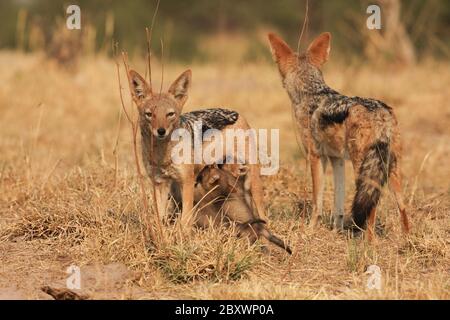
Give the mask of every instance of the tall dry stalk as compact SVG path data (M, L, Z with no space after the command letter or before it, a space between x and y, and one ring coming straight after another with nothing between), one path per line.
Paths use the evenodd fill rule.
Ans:
M309 1L307 0L306 3L306 7L304 20L302 26L302 27L298 41L297 48L297 52L299 53L300 51L301 43L303 36L305 29L306 31L308 21L309 3Z
M133 148L135 164L141 191L144 209L145 213L148 213L150 208L148 202L144 180L139 160L137 143L138 119L135 122L131 117L126 108L123 98L120 74L120 65L116 58L115 62L116 64L118 78L121 104L126 117L131 126L133 143ZM146 224L146 230L143 232L144 240L150 239L154 246L158 248L161 244L165 242L165 239L161 223L159 211L156 205L153 211L157 214L153 219L157 221L151 221L146 214L141 219ZM160 0L158 0L156 8L153 16L150 31L146 27L147 52L149 80L150 88L152 88L151 54L151 41L154 24L159 6ZM126 53L122 51L122 59L127 77L129 83L130 83L128 57ZM153 203L156 203L156 192L154 187L153 190ZM156 233L152 226L152 222L156 225L157 231ZM153 154L153 143L150 149ZM154 170L152 170L152 175L154 176Z
M163 39L160 39L161 49L161 79L159 95L161 95L163 87L164 75L164 44Z
M145 213L149 213L149 207L142 172L139 161L137 143L137 137L138 125L137 121L133 120L128 112L123 99L122 87L120 73L120 67L119 63L116 58L115 62L117 71L119 87L120 99L123 111L127 119L131 126L133 143L133 147L135 164L139 182L141 191L144 209ZM159 247L158 246L160 242L155 232L152 227L151 222L147 214L141 215L141 221L145 221L144 222L146 229L143 233L143 238L146 243L149 239L155 247ZM122 52L122 57L124 66L128 77L129 77L128 72L129 71L126 54Z
M147 51L148 66L149 82L150 88L152 88L152 78L151 59L151 43L154 25L158 11L160 2L160 0L158 0L152 19L150 29L146 28Z
M146 26L146 31L147 53L147 62L148 66L147 66L149 78L148 79L149 85L152 91L153 86L152 85L152 75L151 56L152 58L151 49L151 44L154 26L159 7L160 0L158 0L156 6L152 19L150 29ZM156 204L155 208L156 216L156 225L158 229L158 232L163 242L165 242L164 235L161 223L161 217L158 206ZM156 202L156 191L153 186L152 193L155 204ZM150 151L152 154L154 149L153 146L153 140L151 140ZM154 182L155 170L153 168L151 174ZM161 89L162 87L162 81L161 83ZM127 74L128 76L128 71Z

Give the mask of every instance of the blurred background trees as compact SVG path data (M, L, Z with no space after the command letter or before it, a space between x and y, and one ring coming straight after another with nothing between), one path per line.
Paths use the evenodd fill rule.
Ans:
M305 12L305 0L282 0L276 1L254 0L193 0L189 1L171 0L161 0L152 43L155 55L159 55L160 38L164 40L165 54L171 59L185 62L224 59L247 61L269 59L270 55L265 36L268 30L278 32L295 48ZM303 49L312 37L323 31L330 31L333 35L333 53L347 59L368 58L409 64L429 56L448 60L450 36L450 1L444 0L380 0L376 1L360 0L341 1L309 0L309 26L303 44ZM156 0L117 1L113 0L74 0L70 1L46 0L1 0L0 5L0 47L28 51L44 50L53 54L60 51L71 54L58 47L58 41L70 41L70 49L93 54L104 53L112 55L112 41L118 41L121 47L133 54L145 54L145 27L150 26L152 16L156 6ZM65 31L66 8L69 4L78 4L81 9L82 30L78 31ZM368 30L366 26L366 9L369 4L380 4L382 16L382 30Z

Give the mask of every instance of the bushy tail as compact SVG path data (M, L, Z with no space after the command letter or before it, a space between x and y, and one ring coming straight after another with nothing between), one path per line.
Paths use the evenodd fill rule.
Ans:
M356 192L352 207L352 214L353 220L356 226L361 229L366 229L366 222L371 212L378 204L381 194L381 189L386 183L392 162L395 159L390 159L390 147L389 142L376 141L367 151L360 168L359 174L356 183Z

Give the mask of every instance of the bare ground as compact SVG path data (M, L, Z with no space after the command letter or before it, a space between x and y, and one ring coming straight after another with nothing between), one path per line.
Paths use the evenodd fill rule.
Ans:
M289 102L273 65L216 66L206 65L193 66L194 82L187 109L210 106L225 106L237 109L257 128L280 128L281 167L279 173L264 180L265 193L271 228L294 248L291 258L275 248L265 255L257 246L249 247L245 240L235 240L227 230L194 232L189 239L177 239L172 226L164 226L165 242L155 249L142 242L141 234L143 209L133 161L129 126L122 117L119 129L120 104L113 62L102 58L85 58L77 72L62 70L40 56L1 52L0 57L0 257L0 298L52 299L41 290L42 286L65 288L67 266L76 265L81 268L82 286L80 292L91 298L208 299L450 299L450 194L448 161L450 154L449 68L447 63L426 62L410 70L395 71L367 66L341 66L331 61L324 73L329 84L345 94L377 97L393 106L401 124L404 140L404 188L413 230L407 238L402 234L393 199L387 190L380 205L379 218L383 233L372 246L360 240L350 239L329 229L329 216L332 206L332 178L327 176L324 217L321 225L312 233L307 227L307 214L310 206L311 184L295 140ZM382 290L367 290L367 266L377 264L382 272ZM353 190L353 172L347 164L347 210L350 206ZM168 66L164 78L172 80L185 69L181 66ZM150 200L150 187L147 181L147 193ZM138 70L145 68L140 61Z

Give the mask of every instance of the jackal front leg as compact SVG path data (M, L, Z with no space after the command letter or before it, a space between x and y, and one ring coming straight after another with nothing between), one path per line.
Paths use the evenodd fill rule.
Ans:
M182 193L182 212L180 222L183 230L189 230L193 223L193 215L194 193L194 169L184 173L183 179L181 183Z
M159 219L167 217L166 216L166 214L169 196L170 188L170 182L165 179L161 179L163 180L154 181L155 194L156 200L155 198L156 204L157 214Z

